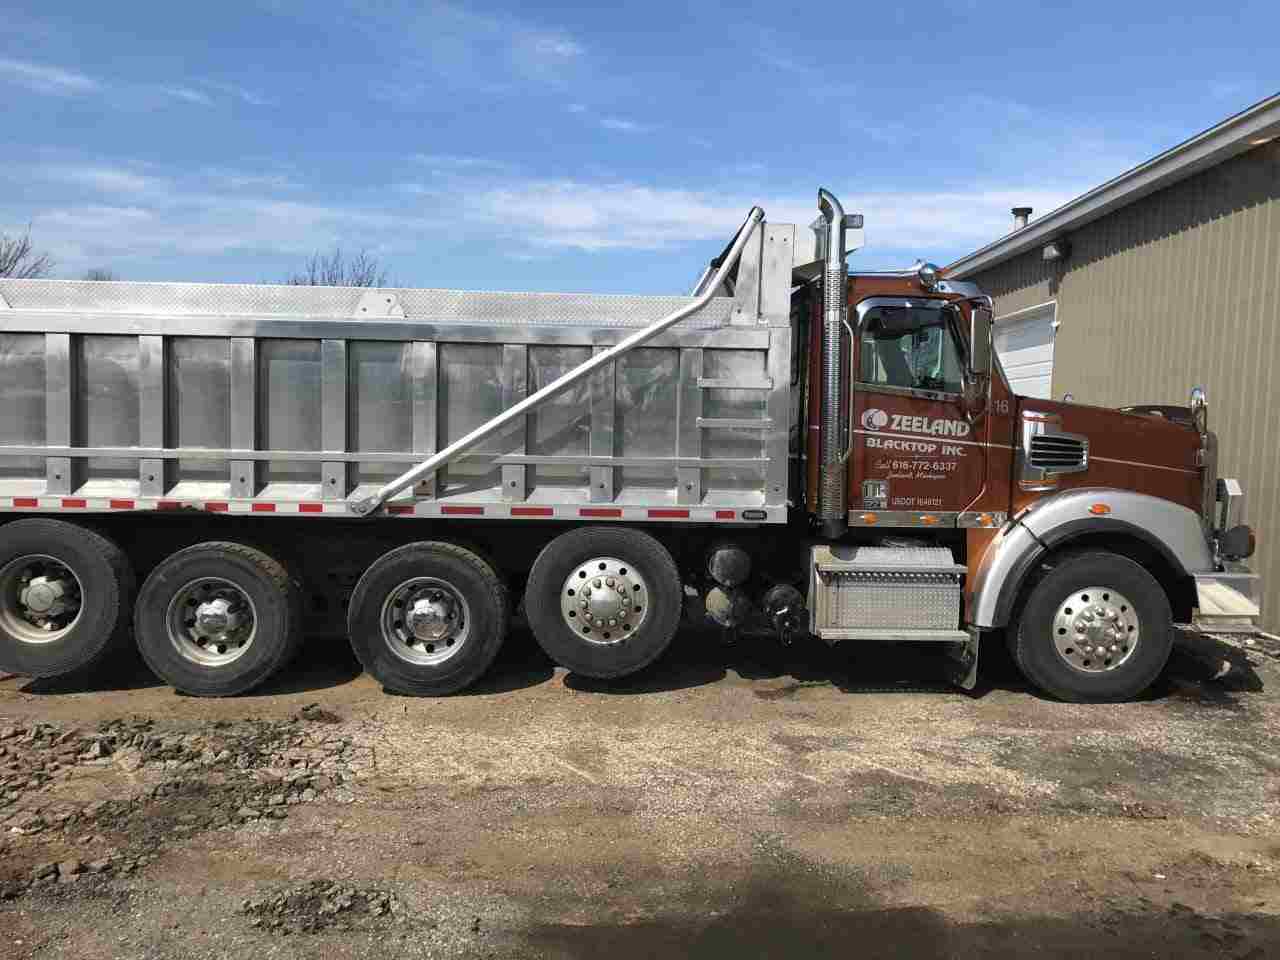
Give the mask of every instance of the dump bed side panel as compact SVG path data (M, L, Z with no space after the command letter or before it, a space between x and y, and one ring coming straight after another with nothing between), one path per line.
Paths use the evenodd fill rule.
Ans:
M233 285L0 281L0 510L99 510L195 508L231 512L346 515L348 501L367 493L630 333L691 301L681 298ZM392 516L784 521L792 332L785 318L743 314L740 300L720 296L695 315L565 392L386 506Z

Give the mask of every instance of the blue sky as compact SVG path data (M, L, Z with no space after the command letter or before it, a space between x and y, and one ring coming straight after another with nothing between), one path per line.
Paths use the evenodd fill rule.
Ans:
M19 4L6 0L0 13L0 170L0 231L31 229L36 245L53 251L61 277L104 266L125 279L276 282L319 247L368 248L403 286L677 293L686 289L754 201L775 221L810 222L819 184L867 217L867 247L854 264L883 269L923 257L944 263L1007 231L1010 206L1026 203L1041 213L1279 89L1280 3L1246 1L1227 4L1109 3L779 4L547 4L329 2Z

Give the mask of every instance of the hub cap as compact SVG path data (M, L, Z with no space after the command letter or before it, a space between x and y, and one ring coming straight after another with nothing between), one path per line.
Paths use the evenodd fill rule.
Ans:
M649 604L647 583L628 562L608 557L599 557L586 561L575 568L564 581L561 597L561 611L565 624L576 634L593 643L608 644L621 643L640 628L647 616Z
M29 555L14 559L0 570L0 618L6 631L21 642L39 644L55 641L66 635L79 619L82 601L82 586L72 569L57 559L44 555Z
M222 578L205 577L190 581L177 591L169 605L166 619L170 641L185 659L206 667L223 667L243 656L252 644L256 633L256 609L249 595L233 582Z
M469 639L471 618L468 604L460 592L444 580L428 577L420 577L403 582L390 592L382 610L381 627L384 639L394 654L405 661L418 665L437 665L455 656Z
M1140 622L1131 600L1111 588L1096 586L1075 591L1059 606L1053 625L1055 647L1060 655L1072 668L1089 673L1104 672L1118 668L1131 657L1140 640Z

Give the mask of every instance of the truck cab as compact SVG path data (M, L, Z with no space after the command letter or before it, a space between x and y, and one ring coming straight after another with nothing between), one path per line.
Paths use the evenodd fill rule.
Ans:
M853 273L836 286L829 256L825 289L809 288L808 368L821 378L808 389L806 501L818 535L808 595L811 631L830 640L901 639L953 641L965 672L973 674L980 636L1002 630L1021 669L1039 686L1066 699L1114 699L1137 695L1162 668L1171 647L1175 622L1193 630L1250 631L1259 613L1257 579L1243 563L1254 550L1253 532L1233 521L1241 503L1238 483L1216 478L1216 439L1207 427L1207 402L1198 388L1186 408L1146 407L1114 410L1014 395L992 345L992 303L974 284L950 281L929 263L896 273ZM847 299L832 307L834 289Z

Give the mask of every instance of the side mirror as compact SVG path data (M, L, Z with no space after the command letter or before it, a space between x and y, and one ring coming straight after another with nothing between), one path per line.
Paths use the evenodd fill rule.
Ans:
M973 421L986 410L990 382L991 366L993 313L988 300L970 301L971 313L971 322L969 344L969 367L964 385L963 404L967 416Z
M970 357L970 372L976 376L985 376L990 374L991 362L993 317L991 308L987 303L976 302L971 304Z

